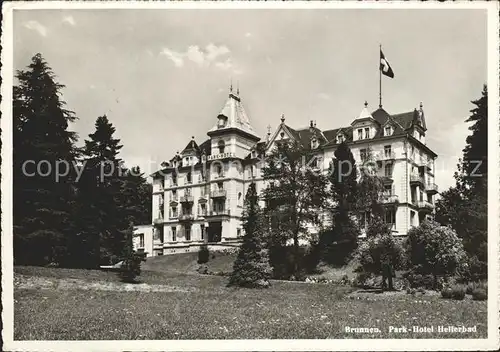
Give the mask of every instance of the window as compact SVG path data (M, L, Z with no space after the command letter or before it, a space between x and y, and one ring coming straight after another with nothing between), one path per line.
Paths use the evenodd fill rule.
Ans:
M423 201L423 192L420 188L419 195L419 200L422 201Z
M225 127L227 118L224 116L219 116L218 124L218 128L222 128Z
M218 182L217 184L218 190L223 190L223 182Z
M240 205L241 207L242 203L242 194L240 191L238 194L238 205Z
M216 172L218 178L223 177L223 167L221 165L217 165L216 168Z
M384 154L385 158L391 158L392 153L392 149L391 145L388 145L384 146Z
M337 138L337 144L340 144L344 142L344 135L338 135Z
M218 147L219 151L220 154L224 153L225 149L225 142L222 140L221 139L218 143Z
M203 224L200 225L201 240L204 240L205 238L205 228Z
M206 204L202 203L201 205L200 203L200 215L205 216L206 216Z
M395 211L393 210L389 210L385 212L385 223L390 224L391 224L395 225L396 223Z
M172 190L172 200L175 201L177 200L177 190Z
M392 195L392 186L390 185L385 185L384 188L384 193L387 197L388 196Z
M185 239L186 241L190 241L191 239L191 228L187 226L185 228Z
M415 226L415 213L414 211L410 211L410 224L411 226Z
M315 138L311 140L311 147L312 149L316 149L318 147L318 143L317 138L316 140Z
M282 131L280 134L281 139L283 139L285 135L286 134Z
M362 129L358 129L357 131L358 135L358 139L363 139L363 131Z
M370 138L370 128L365 128L365 138Z
M172 218L176 218L177 216L177 207L173 207L172 206L171 211L170 217Z
M177 186L177 177L176 175L172 175L172 184L173 186Z
M237 237L241 237L241 228L238 228L237 231Z
M172 227L171 229L172 233L172 241L175 242L176 240L176 227Z
M388 164L384 166L384 173L385 177L392 177L392 165L390 164Z
M191 184L192 182L192 176L191 172L188 172L186 176L186 178L187 184Z
M392 127L390 126L386 126L384 130L384 136L388 136L392 135Z
M361 161L365 161L367 158L367 149L360 149L360 157Z
M139 235L139 247L142 247L140 248L144 247L144 234L142 233L140 234Z

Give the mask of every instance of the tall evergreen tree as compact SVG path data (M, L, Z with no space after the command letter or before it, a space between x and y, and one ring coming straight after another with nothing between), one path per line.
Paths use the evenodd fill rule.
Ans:
M472 133L466 139L466 145L463 151L463 162L461 168L461 179L457 180L460 184L477 192L486 193L487 171L488 127L488 92L485 85L480 98L471 102L475 106L471 111L471 116L465 121L473 124L468 128Z
M35 54L27 70L18 70L16 76L18 83L13 90L13 184L14 246L14 257L17 264L43 265L49 263L60 263L66 255L66 239L73 230L70 211L74 202L74 189L72 183L74 178L73 163L78 152L74 145L77 139L76 133L68 130L69 124L76 119L74 113L64 108L65 102L60 98L63 85L56 82L56 77L41 54Z
M332 264L344 264L350 257L357 244L357 239L360 233L357 225L353 220L358 198L358 187L357 183L358 173L357 166L353 155L348 145L344 142L339 145L335 152L331 165L329 180L330 187L329 196L333 203L331 205L331 225L329 229L321 234L320 245L323 249L323 259Z
M266 217L270 219L272 235L271 245L279 247L285 245L288 240L293 240L293 275L298 275L300 270L299 265L300 250L299 245L299 237L310 239L309 225L321 225L320 215L326 198L325 187L326 183L325 177L308 166L306 162L314 157L314 153L295 141L278 143L274 150L267 156L267 164L262 170L264 180L268 182L270 186L263 191L264 198L266 202ZM271 254L271 264L275 266L275 262Z
M126 240L125 236L130 220L123 209L128 206L122 202L123 198L121 194L123 181L121 177L125 173L118 155L122 146L119 139L114 138L115 129L106 116L99 116L95 124L95 132L89 135L90 139L85 141L85 145L83 149L84 159L84 170L79 185L80 216L79 216L81 239L84 243L88 257L82 259L92 267L105 263L112 263L122 256Z
M245 206L242 221L245 234L237 257L234 263L233 270L228 285L230 286L253 287L268 287L271 270L269 263L268 251L266 247L266 242L262 216L258 201L258 196L256 190L255 183L250 183L245 200Z
M152 216L151 212L152 192L152 185L148 183L143 173L138 166L123 171L125 172L121 179L122 182L120 196L121 200L120 202L123 208L123 211L127 213L134 225L150 223Z
M463 241L469 260L470 273L473 279L483 279L487 277L487 133L488 108L487 101L488 93L485 85L480 99L471 102L476 106L471 111L471 115L465 122L474 122L468 129L473 132L466 138L466 146L463 151L464 155L458 166L458 170L455 174L456 186L444 191L436 204L436 220L441 224L451 226Z

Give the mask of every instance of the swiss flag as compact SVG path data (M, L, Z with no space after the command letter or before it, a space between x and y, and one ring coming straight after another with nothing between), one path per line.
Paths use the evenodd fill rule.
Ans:
M394 73L389 63L385 57L381 49L380 52L380 71L386 76L391 77L389 78L394 78Z

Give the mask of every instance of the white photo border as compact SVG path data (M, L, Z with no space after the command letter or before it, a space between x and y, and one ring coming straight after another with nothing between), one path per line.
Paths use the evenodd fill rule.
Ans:
M406 2L398 1L378 2L372 1L354 2L278 1L274 2L252 1L186 1L164 2L123 1L70 1L40 1L26 2L20 1L4 3L2 9L3 15L1 45L2 78L1 95L2 160L1 173L2 284L2 313L4 350L13 351L123 351L295 351L399 351L436 350L440 351L477 350L497 350L499 346L499 306L498 302L499 264L499 201L500 160L499 155L499 69L499 4L495 2ZM70 341L15 341L13 330L13 289L12 190L12 97L13 75L13 10L66 9L170 9L429 9L436 10L467 9L483 9L487 11L487 27L488 105L489 126L488 167L488 338L484 339L356 339L316 340L172 340Z

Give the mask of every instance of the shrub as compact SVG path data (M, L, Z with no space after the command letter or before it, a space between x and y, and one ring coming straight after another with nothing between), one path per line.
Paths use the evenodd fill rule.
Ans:
M482 288L477 288L472 291L472 296L473 300L475 300L482 301L487 300L487 290L486 290Z
M451 287L451 298L455 300L462 300L465 298L466 290L465 286L463 285L458 284Z
M207 246L206 245L202 245L199 250L198 253L198 264L204 264L208 262L210 257L210 254Z
M403 268L404 264L404 250L398 241L390 234L384 234L371 237L359 245L359 246L356 252L356 257L362 269L362 271L371 273L375 275L382 275L382 285L385 285L384 281L386 277L389 282L389 289L392 289L392 279L395 275L395 270Z
M407 246L409 263L413 272L417 272L423 274L430 274L436 277L440 276L453 275L466 271L467 265L467 256L462 241L452 229L441 225L433 221L424 221L420 226L411 229L408 233Z
M409 272L405 274L405 278L407 279L409 284L411 288L424 288L429 290L434 288L434 277L431 275L424 275L411 272Z
M441 296L446 299L451 299L452 297L452 291L451 287L444 287L441 291Z
M141 262L145 261L145 253L132 252L132 253L128 255L123 261L121 266L118 272L119 277L123 282L132 283L136 283L136 277L140 275L141 271Z

